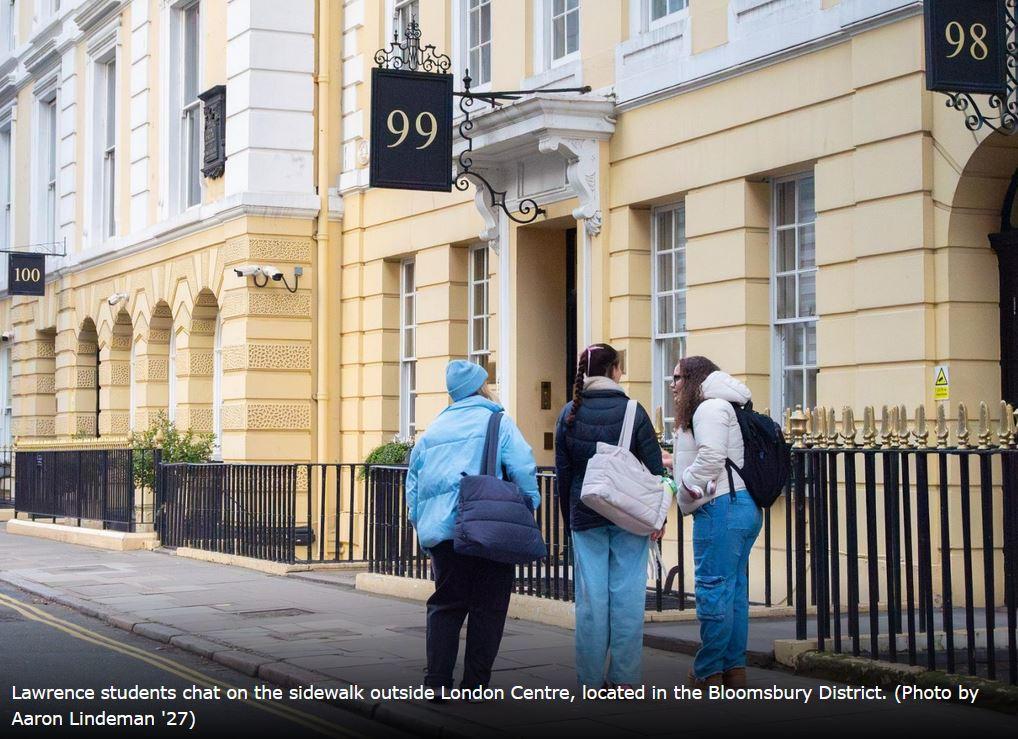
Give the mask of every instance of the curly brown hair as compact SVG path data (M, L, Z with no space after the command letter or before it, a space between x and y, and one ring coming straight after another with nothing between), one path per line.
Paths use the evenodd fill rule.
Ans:
M719 369L715 363L703 356L692 356L684 358L679 361L679 370L682 377L682 384L675 405L675 423L677 428L685 430L691 429L693 416L703 399L701 386L708 376Z

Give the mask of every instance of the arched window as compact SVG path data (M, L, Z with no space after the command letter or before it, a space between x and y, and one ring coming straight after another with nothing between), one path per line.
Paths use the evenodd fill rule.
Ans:
M213 397L213 432L215 436L213 451L214 458L222 459L222 406L223 402L222 387L222 318L221 313L217 313L215 327L213 353L213 383L212 387Z
M175 423L176 419L177 401L177 370L176 361L177 357L176 336L175 327L171 326L169 339L168 356L168 397L167 418L171 423Z

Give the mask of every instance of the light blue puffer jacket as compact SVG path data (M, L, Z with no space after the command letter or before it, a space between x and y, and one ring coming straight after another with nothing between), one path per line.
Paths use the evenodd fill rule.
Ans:
M473 395L448 406L417 441L411 454L406 485L406 497L410 520L416 530L421 546L426 549L446 540L453 540L461 474L480 474L486 430L491 414L504 410L501 406L479 395ZM536 478L536 464L530 447L513 421L504 415L500 426L497 471L501 478L503 465L509 477L532 502L535 511L541 501Z

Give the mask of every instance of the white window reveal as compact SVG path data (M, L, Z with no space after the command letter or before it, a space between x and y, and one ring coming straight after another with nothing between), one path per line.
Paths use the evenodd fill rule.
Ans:
M37 169L38 183L37 191L42 208L37 212L37 229L38 241L48 244L54 244L58 239L58 228L57 149L57 127L58 123L56 94L54 92L39 101L38 153Z
M467 0L467 50L468 70L475 86L491 83L491 0Z
M0 0L0 39L3 45L2 51L8 54L14 50L16 43L16 29L17 11L16 0Z
M489 299L489 271L488 248L485 243L471 248L469 269L468 324L468 354L469 360L487 369L490 355L489 328L490 322Z
M687 290L686 267L685 210L683 203L655 209L652 224L652 324L653 332L652 361L654 377L652 400L654 409L661 408L666 437L670 437L674 423L674 405L671 398L671 385L674 366L685 353L687 332L686 319L686 296Z
M401 267L401 304L400 343L400 436L405 439L411 438L416 435L415 407L416 403L416 298L415 265L413 259L403 260Z
M171 190L174 194L178 211L200 204L202 196L201 157L202 130L200 120L201 105L199 97L201 74L200 21L200 2L195 2L176 10L173 32L173 53L171 61L171 92L175 123L171 125L171 150L177 164L176 172L171 172Z
M116 98L116 67L115 52L111 51L110 55L95 64L95 133L93 142L94 152L92 163L95 173L98 195L94 204L95 211L93 219L95 231L94 239L98 242L116 236L116 137L117 133Z
M816 308L816 266L814 177L811 173L776 181L773 186L772 245L772 316L774 340L772 378L772 407L777 416L786 408L815 406L816 400L817 369Z
M550 0L549 8L550 14L551 48L551 60L553 64L563 60L573 54L577 53L579 48L579 0Z
M175 327L171 325L168 350L168 375L167 418L171 423L175 423L177 415L177 344Z
M9 448L12 442L12 392L11 388L12 378L12 371L11 348L9 343L5 343L0 350L0 411L2 415L0 419L0 447Z
M223 403L222 380L223 374L222 351L222 316L220 311L216 318L213 352L213 397L212 401L213 431L215 438L213 446L213 455L215 459L222 459L222 417Z

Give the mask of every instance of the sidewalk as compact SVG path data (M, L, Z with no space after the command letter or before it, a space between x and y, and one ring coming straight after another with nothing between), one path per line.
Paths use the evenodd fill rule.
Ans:
M118 626L200 654L266 680L287 684L353 682L365 687L420 685L425 664L423 604L355 592L350 584L315 582L315 573L282 577L177 557L165 551L115 553L7 534L0 529L0 580L97 616ZM577 701L571 704L509 701L478 704L451 704L355 702L350 707L393 725L432 735L525 735L643 736L701 729L714 731L767 724L785 734L816 734L817 730L880 730L943 726L944 722L963 721L971 730L1013 728L1015 718L955 704L829 701L798 704L772 702L633 702ZM574 687L572 632L522 621L508 623L492 686ZM671 686L683 683L692 659L687 655L647 648L644 655L644 680L648 685ZM772 670L749 669L750 687L818 688L822 681Z

